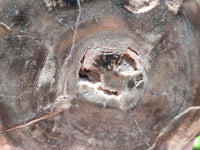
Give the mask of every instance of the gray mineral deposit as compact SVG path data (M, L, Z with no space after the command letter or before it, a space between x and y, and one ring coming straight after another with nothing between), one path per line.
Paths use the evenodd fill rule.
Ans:
M0 150L184 150L192 150L187 147L200 132L200 9L199 0L0 0Z

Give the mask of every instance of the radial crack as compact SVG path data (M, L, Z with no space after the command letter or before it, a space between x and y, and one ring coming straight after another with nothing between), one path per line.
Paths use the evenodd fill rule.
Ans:
M47 119L52 118L65 111L69 110L71 106L71 103L72 97L71 97L67 95L62 95L58 97L57 96L56 102L55 100L54 104L47 106L45 110L49 110L51 112L49 113L44 115L40 117L39 117L27 122L27 123L16 126L9 129L4 130L0 130L0 134L8 132L10 132L14 131L18 129L24 128L40 121L43 120Z
M60 110L62 111L59 111L47 114L40 117L32 120L24 124L19 125L11 128L9 129L4 130L0 130L0 134L3 133L15 131L19 129L27 127L42 120L43 120L55 117L56 116L65 110Z
M75 26L74 35L73 34L72 44L69 56L65 59L67 60L72 57L71 56L71 55L73 51L76 39L77 31L80 18L81 14L81 7L80 0L77 0L78 8L79 13L78 14Z
M141 135L145 137L145 134L143 133L136 119L134 117L134 121ZM147 141L146 138L143 139L146 141L144 141L147 146L150 147L150 145Z

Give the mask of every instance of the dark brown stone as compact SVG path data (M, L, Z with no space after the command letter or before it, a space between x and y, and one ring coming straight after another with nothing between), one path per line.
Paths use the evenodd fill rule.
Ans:
M142 150L149 149L162 150L166 149L171 150L175 144L177 150L182 149L200 132L199 122L200 86L200 38L199 17L200 7L196 0L172 1L174 7L170 7L168 0L151 1L129 0L81 0L77 5L77 1L55 1L57 5L47 7L45 0L16 1L8 0L0 0L0 149L25 149L35 150L39 149L48 150L75 150L79 149L94 150L110 149L115 150ZM96 101L102 101L98 96L93 95L95 103L87 101L78 92L77 80L81 77L95 83L100 81L100 73L110 71L106 77L107 81L113 80L122 84L117 73L112 69L125 57L135 70L141 67L146 71L134 80L128 80L126 87L130 89L142 90L142 96L136 94L132 101L128 101L122 105L128 108L124 110L116 109L118 104L114 102L104 106L98 105ZM119 96L120 87L114 87L115 91L110 88L99 87L105 94ZM122 54L130 52L137 56L142 66L137 66L137 62L128 55L118 57L119 50ZM109 50L113 55L96 55L95 49ZM96 59L96 68L81 67L86 58L93 65ZM92 49L92 53L88 58L85 54ZM98 68L104 67L104 71L100 72ZM111 59L116 60L111 64ZM98 57L93 58L93 54Z

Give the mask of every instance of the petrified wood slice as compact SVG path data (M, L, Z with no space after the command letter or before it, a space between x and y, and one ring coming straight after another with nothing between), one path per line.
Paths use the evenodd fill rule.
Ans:
M176 116L160 134L153 145L149 150L156 149L184 149L188 143L188 141L192 141L193 138L199 134L200 130L199 123L200 125L200 117L199 119L200 113L200 108L199 106L197 107L191 107L179 115Z
M136 150L154 149L159 150L171 149L176 146L176 149L183 149L199 132L200 76L200 24L199 20L200 8L197 1L189 0L185 1L155 0L82 0L32 0L28 1L24 0L17 1L7 0L0 0L0 149L59 150L75 150L79 149L94 150L110 149L117 150L131 149Z

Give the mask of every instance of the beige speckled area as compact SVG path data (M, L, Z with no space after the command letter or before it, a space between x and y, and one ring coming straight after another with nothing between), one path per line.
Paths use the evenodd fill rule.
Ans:
M158 4L159 6L159 0L129 0L129 4L124 6L125 8L131 12L136 13L145 13L151 10L157 6Z

